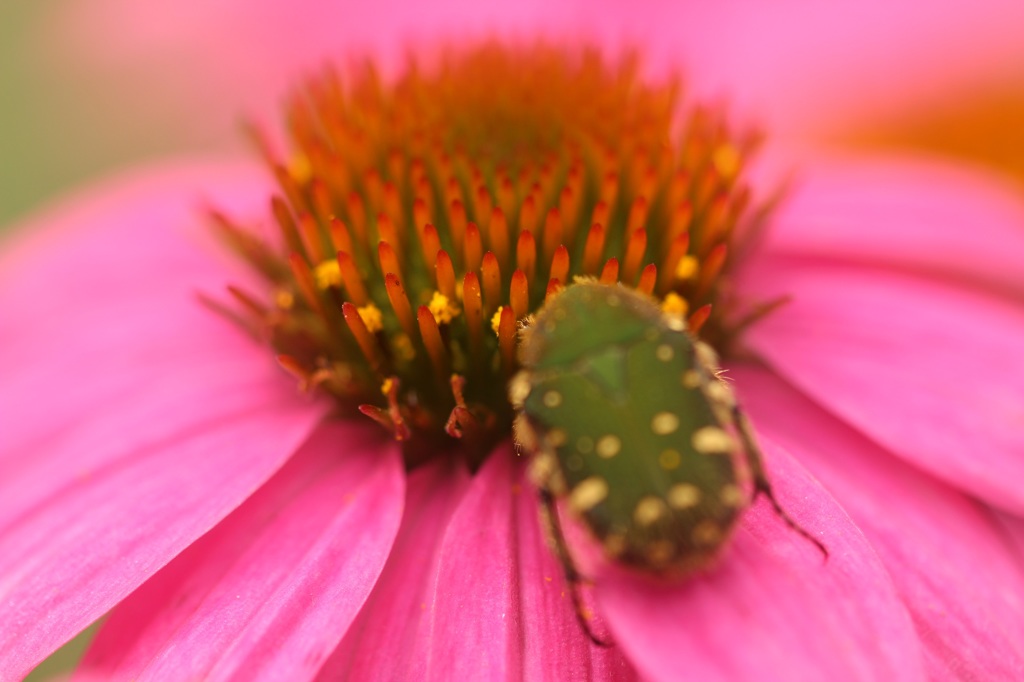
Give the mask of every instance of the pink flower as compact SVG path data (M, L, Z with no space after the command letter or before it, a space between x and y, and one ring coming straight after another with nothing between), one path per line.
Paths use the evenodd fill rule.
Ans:
M332 418L330 401L300 396L266 350L196 303L195 293L219 291L227 281L259 290L262 285L224 255L195 216L200 199L242 219L263 217L271 186L251 164L184 162L140 170L84 192L28 222L0 259L0 414L4 414L0 493L0 677L17 677L91 622L113 609L82 666L101 678L220 679L570 678L821 679L1014 678L1024 666L1024 500L1016 484L1024 467L1019 339L1024 335L1019 264L1024 253L1024 204L993 179L930 164L811 161L759 249L736 275L742 293L758 301L787 294L792 300L747 330L743 341L764 363L734 359L729 373L759 432L778 497L793 516L829 546L828 563L760 502L748 511L719 567L670 586L612 573L599 579L593 596L616 646L600 649L586 640L538 523L536 500L506 442L473 475L441 460L405 473L399 447L372 424Z

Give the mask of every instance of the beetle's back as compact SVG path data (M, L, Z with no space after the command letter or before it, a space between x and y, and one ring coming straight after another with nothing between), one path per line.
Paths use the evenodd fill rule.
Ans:
M654 302L622 287L591 284L590 298L612 295L631 299L611 343L593 344L601 330L590 330L591 342L568 363L525 365L530 389L523 402L523 411L536 440L542 467L552 469L551 484L568 496L569 508L577 512L610 554L624 562L656 571L688 571L706 564L726 539L734 524L744 498L737 481L735 440L707 392L727 390L697 356L695 341L686 331L669 327ZM548 324L548 332L557 331L558 321L537 318L534 325ZM631 336L620 333L631 328L641 330ZM557 307L544 312L553 316Z

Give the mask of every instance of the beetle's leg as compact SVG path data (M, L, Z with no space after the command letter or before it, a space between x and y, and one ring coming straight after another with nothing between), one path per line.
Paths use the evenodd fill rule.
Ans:
M774 494L765 472L762 455L754 437L752 427L745 414L736 403L732 404L732 413L734 422L741 439L745 455L753 480L754 498L760 494L764 495L769 501L777 515L794 531L816 546L827 561L829 554L824 544L813 536L793 519L788 514L779 503Z
M556 506L554 495L544 487L538 487L541 504L541 515L546 528L547 534L551 539L558 559L563 568L565 578L569 587L573 606L582 629L589 639L596 645L603 648L609 647L610 643L599 638L590 628L590 612L583 603L581 598L580 589L584 579L577 569L570 553L563 533Z

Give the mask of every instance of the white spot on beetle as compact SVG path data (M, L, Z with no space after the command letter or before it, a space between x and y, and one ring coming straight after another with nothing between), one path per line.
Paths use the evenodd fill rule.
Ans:
M709 520L705 520L695 526L692 533L692 539L696 545L713 546L720 544L723 537L721 528L714 522Z
M706 393L710 399L717 402L731 407L734 401L731 390L723 383L717 380L709 383L705 389Z
M565 444L568 440L568 435L563 429L557 428L553 428L546 432L545 437L546 443L554 447L559 447Z
M645 557L650 565L656 568L664 567L668 564L675 553L676 546L671 540L661 539L652 542L647 545L644 552Z
M571 509L579 513L588 511L606 499L609 489L607 482L599 476L591 476L576 485L569 494L569 505Z
M552 389L545 392L542 398L544 405L550 408L554 408L560 406L563 401L562 394L556 390Z
M735 451L735 444L733 438L721 428L717 426L706 426L694 432L691 439L693 447L699 452L703 454L727 454Z
M525 371L519 371L512 379L509 384L509 399L514 408L521 409L526 399L529 395L532 389L531 383L529 379L529 374Z
M665 411L657 413L652 419L651 424L652 431L657 435L668 435L675 432L679 426L679 419L675 414Z
M608 459L613 457L618 454L621 449L622 442L617 436L609 434L601 437L596 444L596 453L602 458Z
M686 330L686 323L681 316L673 315L664 315L663 319L667 327L671 330L681 332Z
M609 557L615 558L621 556L625 550L627 544L625 534L620 532L610 533L605 539L603 543L604 550Z
M668 501L671 506L676 509L683 510L693 508L699 504L701 497L701 491L697 486L687 483L680 483L672 486L669 490L667 496Z
M719 495L722 502L724 505L732 507L738 507L742 505L744 498L742 491L736 484L726 484L721 489Z
M678 468L681 464L682 459L681 455L677 450L669 448L661 452L658 459L658 462L661 468L667 471L671 471Z
M633 516L636 523L642 526L649 526L668 514L668 509L664 501L660 498L656 496L644 496L637 504L634 510Z

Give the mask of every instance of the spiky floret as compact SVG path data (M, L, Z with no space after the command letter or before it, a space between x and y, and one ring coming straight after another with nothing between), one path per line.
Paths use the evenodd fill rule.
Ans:
M430 68L411 63L393 83L385 83L370 64L344 80L332 69L310 81L288 104L290 151L282 158L256 136L281 191L270 202L281 240L262 241L224 216L214 215L221 234L270 282L271 299L230 287L247 323L276 349L280 363L307 387L331 394L345 410L358 410L389 428L399 440L419 440L409 454L428 452L430 440L459 438L472 466L512 427L505 385L516 369L517 329L551 292L580 275L621 282L662 299L706 339L721 346L732 329L725 275L734 261L737 236L747 232L760 213L749 210L750 191L741 178L757 137L732 134L718 108L682 107L678 78L651 84L640 77L639 61L631 55L610 63L594 50L487 43L472 49L442 54Z

